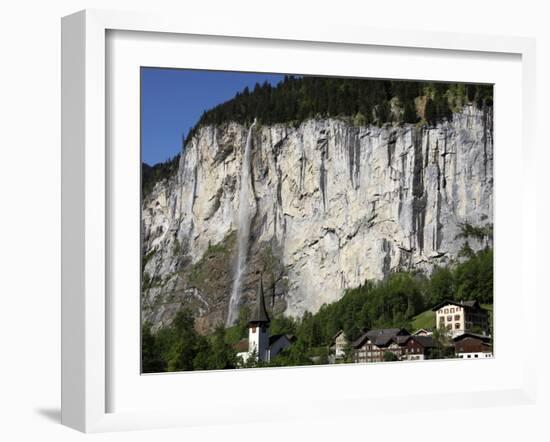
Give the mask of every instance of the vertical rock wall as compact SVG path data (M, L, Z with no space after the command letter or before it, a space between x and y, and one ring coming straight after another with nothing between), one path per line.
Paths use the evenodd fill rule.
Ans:
M453 116L453 120L434 127L357 127L336 119L308 120L296 128L284 125L262 126L255 128L251 168L256 211L252 221L248 275L243 286L243 300L251 299L258 271L267 269L273 307L291 315L317 310L323 303L338 300L346 288L354 287L368 279L380 279L392 271L400 269L420 269L428 272L436 265L444 265L456 258L464 240L457 239L461 222L479 226L492 223L493 161L492 110L469 106ZM248 128L231 122L223 126L202 128L181 156L178 173L171 179L160 182L144 200L142 225L144 262L143 317L156 325L168 323L181 305L189 305L202 318L199 322L205 330L226 317L230 291L234 256L234 236L237 220L241 166ZM475 250L483 244L470 244Z

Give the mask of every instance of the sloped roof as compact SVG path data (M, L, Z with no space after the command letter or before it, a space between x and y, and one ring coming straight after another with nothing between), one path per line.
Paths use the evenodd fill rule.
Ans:
M345 335L343 330L339 330L331 339L333 341L339 336L342 334L344 335L344 339L345 337Z
M396 343L398 339L403 340L403 338L409 339L410 335L405 329L395 328L390 328L386 329L374 329L367 332L363 334L357 339L351 345L356 348L362 346L368 338L371 342L379 347L385 347L389 345L393 339ZM403 341L406 342L406 339Z
M412 339L413 339L425 348L430 348L434 347L434 341L433 336L413 336Z
M391 342L392 338L399 335L404 336L409 336L409 334L406 330L398 328L389 328L387 329L377 329L371 330L366 333L369 338L374 343L378 346L381 347L387 346Z
M259 284L256 298L256 302L250 318L249 323L269 323L270 321L265 304L264 294L263 287L263 281L261 276Z
M394 336L393 339L398 345L404 345L408 340L412 338L411 336L406 335L404 336Z
M363 333L359 338L352 342L352 347L356 348L362 346L365 341L369 338L367 334L368 333Z
M446 305L453 305L461 307L469 308L480 309L484 310L477 301L473 300L463 301L459 301L445 300L443 301L432 308L432 311L436 311L440 309L442 307Z
M467 338L471 338L478 339L484 342L490 342L491 338L488 336L476 334L468 332L466 332L454 337L453 340L455 342L461 341L463 339Z
M278 335L273 335L269 337L269 345L270 347L279 340L283 338L287 339L290 343L291 342L288 336L289 335L281 334L276 334Z

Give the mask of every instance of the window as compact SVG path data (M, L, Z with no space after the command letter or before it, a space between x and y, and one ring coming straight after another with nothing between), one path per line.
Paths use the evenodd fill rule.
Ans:
M452 316L450 315L448 316L447 317L447 321L450 322L452 321Z
M452 328L452 324L447 324L446 328L448 329L446 330L451 330Z
M444 309L444 313L447 314L448 313L448 309Z
M452 307L450 310L450 313L454 313L455 311L454 307L453 309Z
M455 315L454 318L455 321L459 321L460 319L460 315Z
M460 323L455 323L455 329L460 329Z
M475 358L478 358L478 354L475 354Z
M471 355L469 354L468 353L467 358L471 358Z

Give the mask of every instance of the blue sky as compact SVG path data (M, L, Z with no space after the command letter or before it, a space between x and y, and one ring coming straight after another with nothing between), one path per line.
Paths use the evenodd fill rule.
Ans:
M189 70L185 69L141 68L141 137L142 159L147 164L152 165L165 160L180 152L183 134L193 127L200 117L203 111L230 99L245 87L253 88L256 82L261 83L267 81L274 85L283 79L283 75L271 74Z

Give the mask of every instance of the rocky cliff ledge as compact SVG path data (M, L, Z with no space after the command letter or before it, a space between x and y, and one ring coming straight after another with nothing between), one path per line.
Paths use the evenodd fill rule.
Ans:
M252 300L258 271L263 270L268 300L272 309L289 315L318 310L322 304L338 300L346 288L354 287L369 279L380 279L390 272L400 269L418 269L429 272L434 265L445 265L456 258L464 240L457 238L462 222L480 226L492 223L493 161L492 110L467 106L449 121L433 127L408 125L397 127L354 126L349 122L336 119L311 119L296 127L288 125L259 126L254 129L251 164L253 194L250 202L253 207L248 270L243 283L243 304ZM157 183L144 199L142 207L143 263L142 318L157 327L169 323L181 305L187 305L197 313L199 329L206 331L226 317L233 276L241 168L248 128L234 122L219 127L207 126L199 129L181 156L177 175ZM470 243L474 251L483 245Z

